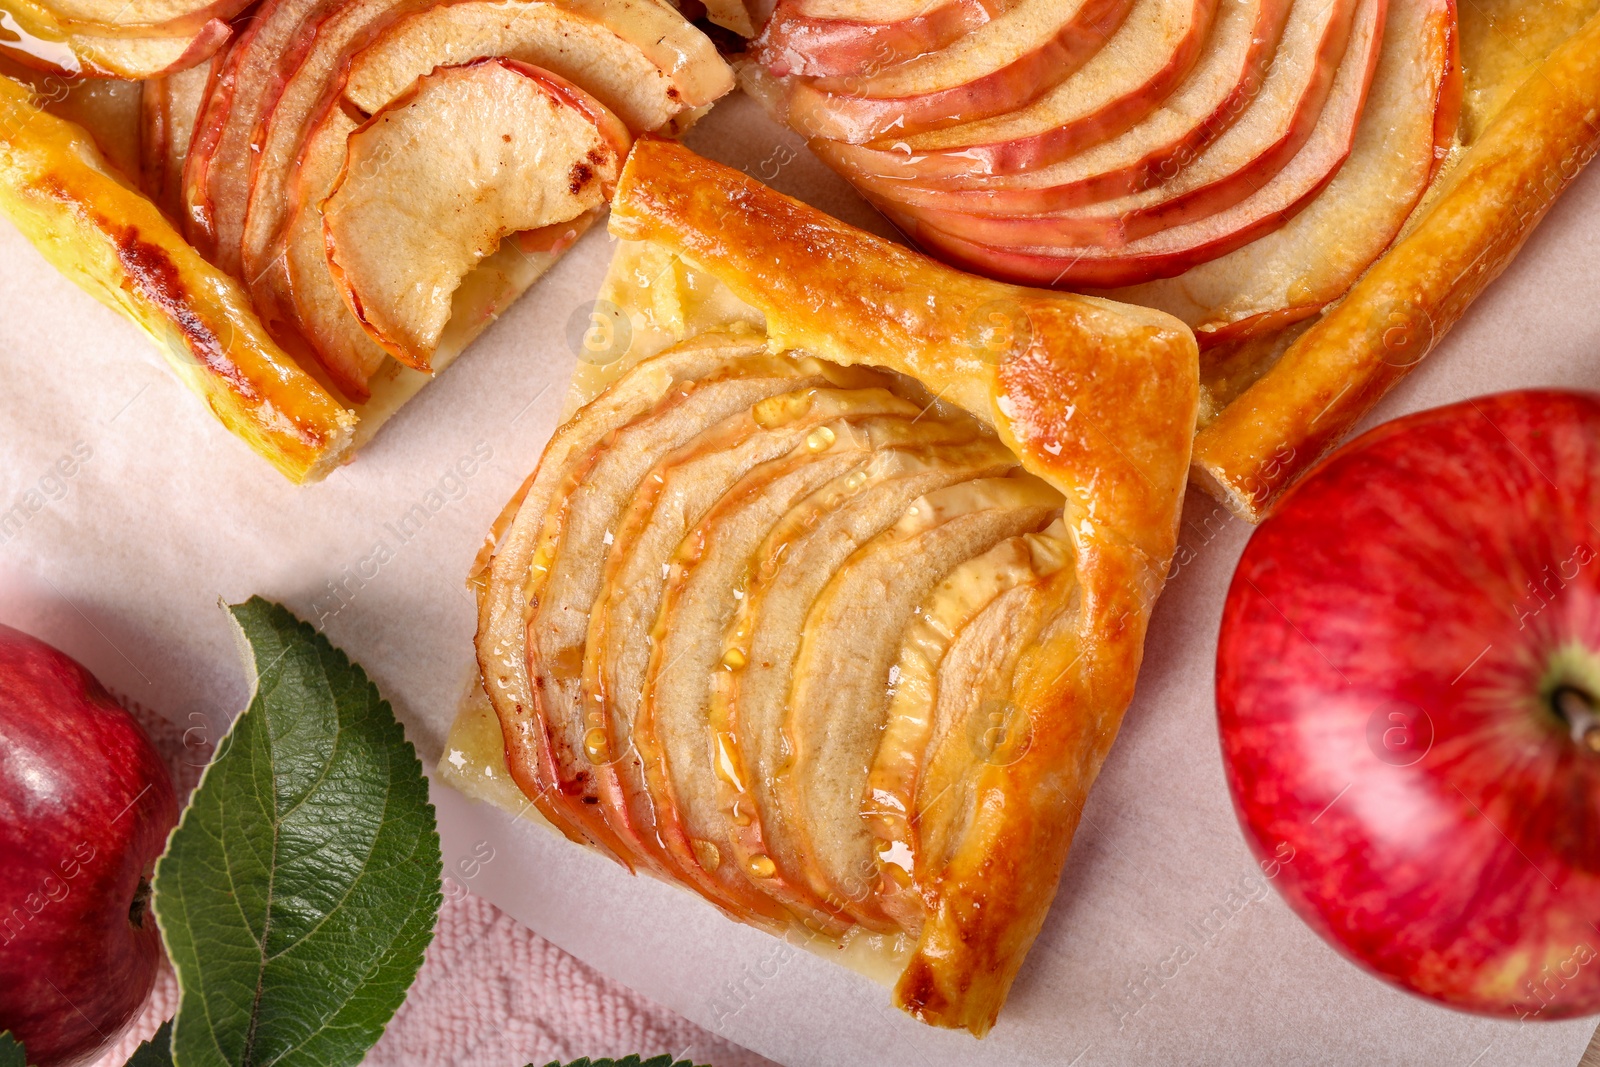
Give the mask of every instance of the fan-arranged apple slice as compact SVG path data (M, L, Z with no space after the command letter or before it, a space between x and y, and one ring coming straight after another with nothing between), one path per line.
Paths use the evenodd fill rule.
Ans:
M1055 164L1017 169L1011 160L997 158L998 144L972 148L988 166L975 169L971 159L963 162L969 172L951 177L923 176L932 166L896 152L865 158L866 149L819 141L819 152L869 194L905 206L1011 215L1034 214L1108 200L1157 187L1198 161L1215 140L1248 117L1269 113L1277 124L1293 115L1308 136L1324 98L1303 93L1300 107L1284 110L1262 105L1270 93L1262 87L1270 72L1283 82L1295 80L1289 72L1303 72L1305 85L1331 86L1331 71L1337 66L1337 51L1320 57L1304 56L1297 62L1297 40L1285 33L1292 11L1302 25L1315 24L1338 7L1314 9L1285 0L1222 0L1210 40L1190 74L1156 110L1119 135L1100 142ZM1324 39L1330 45L1342 45L1342 36ZM1102 55L1116 55L1115 42ZM904 170L917 177L898 176L904 160ZM1050 136L1060 138L1065 125Z
M876 900L877 865L868 826L861 815L871 764L886 722L893 668L920 604L953 570L1008 538L1043 529L1061 513L1062 495L1042 481L1021 473L1011 478L974 480L931 493L912 503L897 522L857 550L834 574L806 615L780 729L791 753L775 777L778 804L763 819L785 827L774 839L792 847L777 849L774 858L791 870L796 866L822 899L842 901L858 923L893 929Z
M1263 86L1255 104L1226 133L1166 181L1125 196L1041 214L1018 215L953 212L935 208L910 208L918 219L941 231L970 240L1004 246L1062 247L1076 245L1115 249L1156 232L1220 213L1259 190L1294 159L1301 167L1314 154L1336 169L1355 136L1383 38L1382 26L1387 0L1361 0L1355 22L1329 26L1298 71L1281 62ZM1326 63L1328 57L1341 54L1342 61Z
M727 644L764 573L762 551L783 529L795 533L799 515L817 519L844 512L883 526L902 513L905 501L892 490L929 450L942 452L935 485L973 476L973 463L992 470L1006 463L990 440L965 420L930 416L901 428L888 427L877 441L852 437L846 442L858 458L808 495L775 481L772 490L748 496L736 485L717 508L679 547L654 624L649 671L633 735L664 838L681 872L698 864L735 892L753 882L756 890L816 930L834 928L840 906L794 891L805 884L788 877L773 855L748 843L767 819L751 791L732 804L726 803L727 790L745 787L745 759L734 723L714 710L714 688L721 673L737 674L748 664L742 651ZM828 427L806 439L805 447L829 455L844 436ZM701 842L708 842L718 850L714 858Z
M1132 0L1020 0L1014 7L941 51L894 65L876 74L797 80L785 103L787 122L806 135L862 144L890 134L905 135L1005 113L1033 101L1074 72L1097 51L1129 12ZM1216 0L1191 0L1207 20Z
M958 113L944 128L902 136L899 132L871 144L816 142L822 158L846 171L921 182L956 181L989 174L1030 173L1115 136L1155 111L1195 66L1203 47L1217 47L1207 34L1218 8L1217 0L1140 0L1118 31L1082 67L1027 105L1000 113ZM1356 0L1333 0L1348 7Z
M323 208L328 257L353 311L380 345L402 362L424 371L451 314L451 297L465 276L512 234L567 223L604 204L632 139L625 124L589 94L549 71L510 59L486 59L435 70L349 135L345 166Z
M1342 168L1321 194L1281 229L1216 260L1197 265L1174 278L1146 283L1117 293L1118 297L1161 308L1189 322L1206 345L1308 317L1339 298L1395 238L1427 188L1450 146L1461 100L1459 85L1452 84L1456 69L1452 5L1446 0L1391 0L1385 50L1356 140Z
M196 122L184 173L185 232L191 242L221 267L238 276L242 270L240 251L252 169L257 155L256 138L276 102L285 79L313 38L311 33L321 13L339 0L265 0L233 45L228 50Z
M154 13L188 10L185 15L166 21L148 21L144 4L91 0L73 4L73 11L114 17L114 21L65 14L42 0L8 0L0 12L6 22L0 52L34 69L68 75L138 80L182 71L211 58L233 33L227 22L248 0L230 0L203 8L187 9L181 5L158 4Z
M99 33L121 32L130 37L176 37L194 33L213 20L228 21L249 5L250 0L140 0L136 4L124 0L37 0L40 6L52 13L64 28L88 27Z
M1107 202L1036 216L991 216L917 207L904 211L920 240L958 255L957 248L980 245L1073 260L1064 275L1059 265L1050 272L1051 281L1103 286L1178 273L1196 263L1226 253L1281 225L1331 178L1347 157L1355 140L1384 38L1383 25L1388 0L1362 0L1342 62L1337 66L1324 103L1319 98L1314 107L1275 108L1273 78L1264 87L1265 110L1238 123L1188 167L1157 187ZM1302 136L1294 119L1309 109L1317 119Z
M1432 173L1437 110L1444 99L1449 61L1449 4L1443 0L1388 0L1389 12L1372 69L1342 65L1327 109L1308 143L1278 174L1247 198L1217 214L1118 246L1052 244L1048 234L1033 233L1009 246L978 242L909 220L919 239L957 259L1010 278L1055 284L1112 287L1171 277L1215 260L1277 231L1307 205L1323 201L1324 191L1351 154L1357 132L1367 130L1388 145L1397 122L1404 126L1408 162L1397 165L1392 154L1368 172L1372 183L1365 188L1345 187L1381 221L1361 250L1376 259L1412 208ZM1354 261L1330 254L1335 245L1310 259L1297 261L1295 280L1282 279L1276 291L1285 297L1324 256L1347 271ZM1369 107L1385 116L1387 124L1350 122L1349 109ZM1232 285L1241 280L1234 265L1222 270ZM1373 85L1370 104L1361 85L1370 79Z
M867 899L887 917L911 929L920 924L923 904L914 887L937 880L917 868L919 831L946 797L931 791L927 813L917 802L924 755L934 734L966 740L970 752L985 760L1009 760L1026 744L1026 737L1008 736L1003 688L1012 675L1005 668L1019 643L1032 636L1030 627L1018 623L1058 592L1044 581L1072 564L1070 538L1059 520L1043 531L1009 539L958 567L918 606L889 674L888 703L881 733L869 767L862 813L871 842L853 842L852 867L868 862L862 844L870 847L878 883L875 896ZM953 728L964 712L970 721Z
M872 64L882 65L931 53L953 43L1015 5L1017 0L904 0L885 3L865 3L860 0L788 0L777 4L756 45L762 60L783 73L825 77L851 75Z
M435 253L418 259L416 278L377 277L396 260L357 262L362 248L324 225L323 208L343 173L338 202L349 206L368 188L366 219L380 216L383 172L396 167L431 174L452 138L425 137L406 149L419 158L346 168L349 134L439 67L469 67L475 60L500 58L532 64L577 87L576 102L614 112L630 132L683 129L705 104L732 86L731 74L707 39L675 12L653 0L580 0L558 5L538 0L474 0L419 6L395 0L351 0L328 8L306 8L298 34L277 60L282 82L254 136L248 202L239 237L239 264L268 326L287 345L317 361L342 394L358 402L368 396L369 382L392 354L404 365L438 370L540 272L523 270L496 287L461 286L460 293L482 292L453 308L450 287L424 275L447 259ZM573 158L564 165L569 186L580 167L596 174L593 187L565 194L580 210L546 212L530 204L481 225L493 230L522 214L547 220L515 235L520 247L539 248L541 270L592 223L605 196L602 172L616 153L595 148L601 161ZM564 150L557 142L546 146L508 129L496 131L498 158L524 160L527 176ZM377 153L398 151L397 142L379 143L381 130L419 112L416 102L370 123L359 139ZM412 307L389 304L399 296L371 287L426 281L431 291L411 290ZM615 121L606 120L604 139L626 151L627 136ZM330 255L340 258L347 279L336 281ZM553 195L563 187L550 172L545 190ZM406 196L389 205L402 214ZM463 325L441 333L444 320ZM362 322L350 301L361 301ZM437 101L450 96L440 84ZM473 115L475 129L487 115Z
M585 708L602 710L601 722L586 731L585 751L610 757L597 762L596 777L605 814L641 866L670 865L632 734L650 658L650 621L656 617L678 546L724 495L754 508L758 497L779 499L809 490L862 460L856 438L876 445L895 423L909 425L919 410L912 402L882 389L854 391L808 390L769 398L727 421L718 432L664 458L642 482L626 516L616 525L601 592L592 610L586 637L581 699ZM817 426L834 423L837 445L823 450L800 447Z
M920 437L931 443L963 434L963 427L915 428L911 416L856 425L843 421L814 427L790 456L729 486L716 507L686 534L664 571L665 588L648 634L649 658L631 735L642 781L655 812L654 828L669 872L730 910L791 918L792 902L769 886L761 863L744 862L729 840L736 822L720 801L721 785L736 774L726 736L719 740L710 726L711 684L721 664L723 628L740 605L753 550L777 521L803 500L870 468L877 446L892 444L895 438Z
M141 101L140 170L141 187L175 221L183 218L183 175L193 137L213 79L223 63L223 53L208 62L178 73L148 80L144 83Z
M559 4L529 0L449 0L401 16L350 59L343 89L345 100L370 116L435 67L463 65L479 58L501 56L543 67L583 88L623 120L632 131L679 132L698 110L732 89L731 71L717 56L711 40L658 0L572 0Z

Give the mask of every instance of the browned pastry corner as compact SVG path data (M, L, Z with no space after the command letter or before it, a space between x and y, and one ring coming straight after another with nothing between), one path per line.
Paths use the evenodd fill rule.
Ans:
M295 482L319 478L341 459L351 443L356 418L307 375L267 336L239 284L207 262L185 242L159 210L116 174L81 127L43 111L28 87L0 76L0 126L10 134L0 149L0 208L58 269L107 305L128 315L156 341L174 370L224 424Z
M683 884L746 923L847 942L859 933L900 940L895 1003L929 1024L987 1033L1048 910L1085 800L1133 693L1147 622L1172 556L1198 402L1197 346L1183 325L1155 311L973 278L846 225L669 141L639 140L618 182L611 232L679 258L765 317L765 332L700 333L626 369L558 429L537 471L504 515L480 577L479 661L517 785L559 829L630 866Z
M1596 15L1527 76L1442 182L1418 222L1356 285L1349 296L1295 341L1273 367L1200 432L1195 445L1195 478L1243 518L1260 522L1292 485L1438 344L1487 285L1503 271L1556 200L1600 147L1600 15Z

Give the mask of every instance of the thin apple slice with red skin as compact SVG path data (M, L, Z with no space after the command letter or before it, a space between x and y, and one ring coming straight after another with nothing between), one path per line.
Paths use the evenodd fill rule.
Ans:
M833 476L827 464L805 472L799 469L822 455L811 449L795 451L815 427L844 418L853 426L890 417L908 425L922 407L881 388L843 390L808 390L769 398L664 458L644 477L623 518L615 525L600 595L591 611L585 644L581 706L602 709L602 722L585 734L585 750L608 754L595 769L601 805L608 820L645 867L662 852L632 735L649 660L649 635L664 593L669 560L687 533L723 496L744 497L784 476L793 476L804 487ZM604 743L591 744L597 729ZM854 464L860 457L847 457L839 462Z
M1453 141L1463 99L1454 6L1451 0L1390 0L1389 32L1363 122L1350 155L1334 179L1312 203L1281 229L1225 256L1197 266L1178 276L1113 292L1116 299L1164 309L1192 326L1203 348L1310 317L1341 296L1389 246L1429 186Z
M850 925L849 902L814 892L812 879L793 860L793 840L777 787L786 749L782 731L796 658L802 646L806 616L831 577L860 546L901 519L914 501L926 494L974 479L1002 476L1016 467L1015 457L991 437L958 416L952 422L974 434L967 443L887 451L875 457L867 468L823 489L783 517L748 558L746 587L726 628L721 663L737 668L716 672L708 728L712 749L732 773L718 774L718 796L739 867L758 878L767 893L780 900L812 930L822 932Z
M789 89L785 106L787 123L806 136L829 138L860 145L888 135L906 135L1006 113L1028 104L1072 74L1099 50L1128 14L1133 0L1020 0L1015 7L942 51L905 62L872 76L796 80ZM1209 10L1217 0L1194 0L1195 6Z
M1013 7L1018 0L920 0L898 12L890 5L835 4L807 3L803 1L778 4L756 43L757 59L780 76L795 75L825 77L859 76L873 69L941 50Z
M734 810L722 804L723 786L739 780L729 734L718 734L712 724L712 695L728 622L737 612L754 551L791 509L853 478L866 479L888 449L915 441L930 446L971 441L974 428L932 416L917 419L925 403L907 417L840 420L811 429L794 452L755 471L732 487L681 540L666 567L660 603L648 629L647 658L631 737L635 753L634 775L643 782L654 837L668 870L737 913L741 901L760 900L758 911L831 927L833 918L791 909L791 900L762 868L747 866L731 844L739 825Z
M1388 47L1353 49L1347 58L1360 61L1341 64L1327 107L1305 147L1255 194L1210 217L1156 233L1124 245L1071 247L1068 242L1052 245L1047 232L1039 244L1001 247L950 234L909 215L892 215L920 241L944 257L993 276L1035 284L1104 287L1132 285L1177 275L1199 264L1219 258L1283 227L1333 180L1352 149L1378 61L1384 53L1421 63L1430 57L1422 41L1402 43L1395 34L1378 37ZM1355 28L1356 41L1364 43L1390 0L1370 0ZM1391 78L1382 88L1385 93L1404 94L1399 81ZM1430 135L1432 127L1431 103L1426 110Z
M1280 62L1251 111L1193 161L1166 180L1121 198L1035 215L1014 216L919 207L910 210L922 224L964 240L998 247L1119 249L1154 234L1219 214L1260 191L1291 162L1311 177L1305 166L1309 155L1322 152L1330 169L1336 168L1354 140L1383 38L1382 25L1389 0L1362 0L1353 22L1329 26L1306 68L1315 72L1297 101L1289 94L1303 86L1297 77L1277 78L1290 67Z
M809 880L812 891L825 900L840 902L857 923L891 932L897 924L883 911L877 896L878 870L874 840L862 815L872 760L885 725L894 665L920 604L948 575L1007 539L1042 529L1061 515L1062 495L1041 480L1021 474L1006 478L974 480L931 493L913 503L899 521L862 546L834 573L808 613L793 672L782 732L792 753L776 784L779 819L792 848L775 850L774 861Z
M543 67L579 85L617 115L634 131L679 131L675 121L683 112L710 104L733 88L733 74L706 36L673 11L652 0L573 0L559 5L529 0L459 0L430 6L398 18L351 59L343 90L346 100L370 115L436 67L462 65L475 59L501 55Z
M942 129L904 135L896 133L871 144L848 144L838 140L814 139L813 147L823 159L846 176L857 174L934 184L964 182L983 175L1027 173L1058 162L1119 135L1157 110L1193 69L1205 47L1219 0L1138 0L1122 25L1084 65L1027 105L989 118L973 113ZM1332 0L1346 6L1355 0Z
M918 606L890 673L889 698L882 731L871 760L861 813L871 840L878 885L874 907L905 929L916 930L921 924L923 901L914 878L917 852L913 829L920 821L915 801L924 758L937 721L949 722L953 707L982 708L987 677L999 677L1007 648L1016 643L1019 616L1045 589L1044 577L1060 572L1074 560L1069 537L1059 521L1042 532L1013 537L956 569ZM961 731L977 756L990 758L987 742L1002 742L986 721L978 732Z
M231 25L219 19L205 23L191 35L172 37L124 37L115 33L99 34L80 31L67 35L66 44L80 65L76 72L87 76L139 80L177 73L206 62L228 42L232 34ZM6 49L8 55L31 66L52 69L48 64L40 64L25 53Z
M178 73L146 81L141 106L141 187L173 220L181 220L183 213L183 174L196 127L213 82L225 62L226 52L220 52L208 62Z
M480 575L478 625L475 646L485 690L502 725L509 771L516 784L552 824L576 842L592 841L561 794L542 692L534 688L530 667L529 627L554 554L562 512L557 506L604 439L665 403L687 383L711 380L726 372L729 361L749 357L760 360L766 345L749 337L706 333L632 367L558 428L545 448L536 470L501 516L493 549Z
M1278 55L1294 0L1221 0L1209 41L1192 71L1159 108L1122 133L1052 165L1017 174L980 173L944 180L910 181L847 169L847 178L870 196L900 205L1003 215L1042 213L1133 194L1172 178L1250 111L1270 70L1287 62ZM835 163L834 145L826 145L822 154Z
M286 266L285 233L294 205L290 198L296 165L311 131L329 108L337 107L342 76L350 55L368 42L392 20L415 6L418 0L334 0L298 26L299 41L292 47L282 66L283 82L250 139L249 191L239 242L239 268L265 326L284 344L296 349L305 347L296 327Z
M229 48L196 124L184 173L185 237L221 268L237 276L242 272L240 249L258 126L268 117L286 78L313 37L305 27L314 26L321 13L339 0L268 0L245 25L238 40Z
M370 381L390 355L355 316L330 260L322 206L345 170L349 137L359 128L359 123L342 108L328 110L309 135L289 191L296 205L285 228L283 268L288 287L287 298L296 331L307 344L307 355L314 359L344 397L357 404L370 398Z
M736 369L726 367L719 378L680 386L644 415L616 429L606 442L574 460L550 504L538 552L550 562L527 596L533 606L528 626L528 668L554 773L550 780L574 822L626 864L627 849L602 814L593 781L595 760L585 751L589 725L581 699L582 668L589 613L599 593L607 550L604 538L654 463L721 420L772 395L811 385L828 385L830 369L815 362L767 356L750 358Z
M692 624L693 611L673 614L686 597L702 610L707 579L689 574L710 553L736 565L742 559L736 545L759 537L793 502L839 475L868 461L873 450L912 426L923 406L877 386L778 394L723 422L659 463L641 482L626 518L615 527L603 595L592 610L585 651L583 700L588 723L584 746L595 763L594 785L603 813L645 867L680 880L730 912L751 911L780 922L790 917L730 862L726 837L678 803L683 794L663 768L664 748L683 754L657 727L662 711L694 714L710 684L710 673L679 671L687 688L662 698L647 682L661 661L654 651L665 618L673 616L673 627ZM674 634L673 640L710 646L696 663L720 652L721 629ZM809 402L810 407L780 426L762 427L766 423ZM713 584L710 593L726 597L729 586ZM873 378L859 374L863 387Z
M517 60L496 58L436 69L349 135L346 164L322 208L328 260L353 312L377 343L402 363L425 371L451 312L451 297L465 276L509 234L568 222L606 203L632 139L624 123L589 94L560 76Z

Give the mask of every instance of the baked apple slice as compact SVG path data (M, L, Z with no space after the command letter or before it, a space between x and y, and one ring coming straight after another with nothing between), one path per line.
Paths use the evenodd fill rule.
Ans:
M791 870L798 867L822 899L841 901L858 922L877 928L894 929L876 902L877 866L872 839L862 813L872 759L885 725L894 668L904 637L925 597L964 563L1011 537L1041 530L1059 516L1063 503L1060 493L1040 480L1020 472L1010 478L973 480L920 497L895 524L862 546L836 571L806 615L780 730L790 753L776 775L776 810L762 814L785 828L772 839L792 846L775 850L774 859Z
M1034 100L1075 71L1098 50L1130 11L1131 0L1019 0L1016 6L941 51L891 66L881 72L824 79L797 79L790 87L785 107L788 124L806 135L862 144L890 134L900 136L1009 112ZM1216 0L1189 0L1207 21Z
M554 539L559 533L560 510L552 512L552 504L567 494L599 443L661 404L683 384L702 380L724 371L730 359L762 353L765 345L748 335L707 334L673 348L610 385L557 430L546 447L538 469L510 505L492 558L484 562L480 583L477 654L487 692L502 722L511 776L550 822L574 840L589 842L559 791L542 690L536 698L527 643L527 624L554 559Z
M148 80L144 83L141 104L141 186L174 221L183 219L183 173L196 127L213 79L223 64L225 53L220 53L208 62L175 74Z
M651 631L650 659L633 734L646 788L656 810L656 829L679 877L690 885L709 877L717 894L734 905L754 892L815 931L835 929L837 908L796 895L771 856L742 847L741 836L763 818L754 806L725 803L726 790L745 786L735 732L714 726L713 687L720 672L737 672L745 662L724 643L758 576L757 550L776 528L790 528L789 512L815 513L818 498L849 508L851 496L873 496L873 488L899 468L893 459L907 454L898 448L885 452L875 447L915 441L920 448L949 446L957 470L972 451L972 425L930 416L927 423L822 426L805 439L803 450L822 453L819 463L793 456L798 468L758 486L735 486L683 541L671 561L665 591Z
M240 249L259 129L274 106L285 79L312 40L309 30L337 0L265 0L226 54L196 123L184 172L185 230L188 239L214 262L236 276L242 273Z
M1363 0L1353 25L1322 41L1328 52L1342 52L1343 60L1326 68L1319 62L1307 63L1309 70L1326 71L1331 77L1315 76L1307 92L1284 108L1284 80L1271 78L1263 88L1262 102L1187 166L1150 188L1111 200L1034 215L1013 216L989 211L970 213L920 208L911 210L925 224L964 239L1001 246L1120 248L1149 235L1220 213L1256 192L1293 160L1302 167L1310 154L1320 152L1336 168L1355 138L1384 36L1382 30L1387 0Z
M63 75L138 80L181 71L209 59L230 37L232 30L224 18L206 17L187 23L110 25L102 22L64 18L38 0L9 0L0 12L6 19L4 39L0 41L0 53L32 69ZM141 5L119 4L123 13L135 13Z
M730 668L716 677L709 726L716 752L735 766L735 773L722 779L717 793L739 866L763 879L767 890L813 926L824 929L850 917L850 902L818 889L805 870L779 787L792 748L784 733L785 714L809 611L833 575L859 547L900 520L919 497L968 480L1003 475L1015 467L1015 459L977 427L970 427L971 443L932 449L899 449L879 455L871 466L823 489L781 519L751 553L734 615L728 620L719 662Z
M868 4L857 0L793 0L778 3L756 43L760 61L779 74L830 77L848 76L941 50L1015 5L1016 0L919 0Z
M591 612L586 638L581 699L584 707L603 711L600 723L586 731L585 751L605 754L595 768L605 816L642 866L669 866L632 734L650 657L650 635L670 574L673 555L687 534L724 496L747 501L759 494L802 494L862 459L846 446L824 450L798 448L816 427L849 417L849 428L873 443L880 422L908 423L919 411L911 402L883 389L811 390L771 397L663 460L643 480L624 517L616 525L600 594Z
M351 58L343 89L345 99L367 115L374 113L435 67L463 65L479 58L498 56L532 63L579 85L636 131L681 132L695 112L733 89L732 73L708 38L672 10L654 0L577 0L557 5L530 0L458 0L429 6L399 18Z
M1122 290L1117 296L1169 311L1189 323L1206 346L1266 326L1276 326L1309 317L1340 297L1389 246L1427 189L1452 140L1461 102L1461 86L1457 76L1452 4L1445 0L1389 0L1389 27L1366 112L1349 157L1320 195L1284 227L1227 255L1194 267L1179 276Z
M129 37L174 37L191 36L212 21L219 20L225 23L249 5L250 0L138 0L137 4L123 0L37 0L39 6L50 12L69 31L85 28L97 34L108 35L119 33Z
M625 124L591 96L550 71L510 59L486 59L435 70L349 135L346 164L322 208L328 259L355 315L385 350L407 365L424 371L451 314L451 297L464 277L510 234L567 223L604 204L632 140Z
M907 418L897 426L883 419L859 425L844 421L814 427L794 453L734 484L711 512L687 533L666 568L663 595L648 635L649 658L631 735L642 782L654 811L654 830L667 871L730 911L793 920L792 901L773 888L761 863L749 864L731 847L732 812L720 803L721 784L735 777L734 752L710 728L710 687L721 662L723 630L741 601L752 551L782 515L809 494L870 466L875 446L899 435L953 436L948 426L915 430Z
M960 177L909 179L872 174L851 163L853 147L818 141L818 152L867 194L906 206L1007 215L1041 213L1134 194L1169 180L1196 160L1207 147L1250 111L1269 72L1294 67L1288 55L1278 56L1291 8L1303 15L1307 9L1288 0L1222 0L1211 35L1191 73L1156 110L1125 131L1056 163L1012 173L980 167ZM1102 55L1114 56L1115 41Z
M551 753L553 782L574 821L621 859L627 855L600 811L586 743L591 725L580 697L587 621L599 591L608 549L603 535L614 528L625 505L656 461L724 419L768 397L798 388L829 385L828 368L805 360L753 356L746 360L749 375L714 378L677 387L646 415L617 428L605 446L575 457L559 492L551 499L538 550L549 560L539 581L526 591L533 608L529 626L539 636L529 651L529 669L537 695L537 710Z
M919 181L961 180L975 175L1031 172L1116 136L1155 111L1192 70L1208 40L1208 33L1218 9L1217 0L1139 0L1123 25L1087 63L1025 106L1001 112L961 113L943 128L905 134L896 132L872 144L819 144L823 158L847 172ZM1334 0L1347 6L1354 0Z
M1057 215L1031 219L980 219L976 216L939 216L938 225L921 219L927 210L891 214L922 242L957 261L980 266L986 273L1036 284L1111 287L1176 275L1196 265L1222 256L1280 228L1317 197L1348 157L1357 134L1379 55L1387 49L1417 63L1428 59L1425 41L1402 43L1396 35L1383 33L1382 19L1389 0L1364 0L1354 31L1353 45L1337 72L1328 102L1306 145L1279 171L1246 198L1211 215L1126 242L1116 234L1058 234L1071 226ZM995 239L997 233L1008 241L972 239L971 232ZM1186 171L1168 186L1182 185ZM1160 214L1142 225L1156 225ZM942 228L952 223L960 234ZM1249 181L1236 184L1248 192Z
M892 669L883 729L872 756L861 814L870 833L878 882L876 897L870 900L884 915L910 929L921 925L923 902L914 887L930 883L925 866L919 877L916 832L925 819L916 802L923 764L937 721L946 735L959 709L977 710L959 735L981 759L1008 759L1027 739L1005 736L1005 698L995 699L995 678L1010 679L1005 667L1006 653L1026 627L1017 625L1034 601L1056 592L1042 581L1072 565L1070 537L1059 520L1040 533L1011 538L957 568L918 606ZM865 862L858 849L854 864Z

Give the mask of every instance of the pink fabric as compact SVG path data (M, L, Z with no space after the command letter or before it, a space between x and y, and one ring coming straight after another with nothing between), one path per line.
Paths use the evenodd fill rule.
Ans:
M426 960L408 997L365 1062L373 1067L519 1067L589 1057L668 1054L717 1067L763 1067L771 1062L730 1043L593 970L480 898L466 892L444 904ZM124 1035L93 1067L121 1067L139 1043L148 1038L177 1008L177 987L170 968L164 967L150 999ZM141 707L129 704L171 766L181 797L194 787L209 752L196 746L186 748L183 731Z

